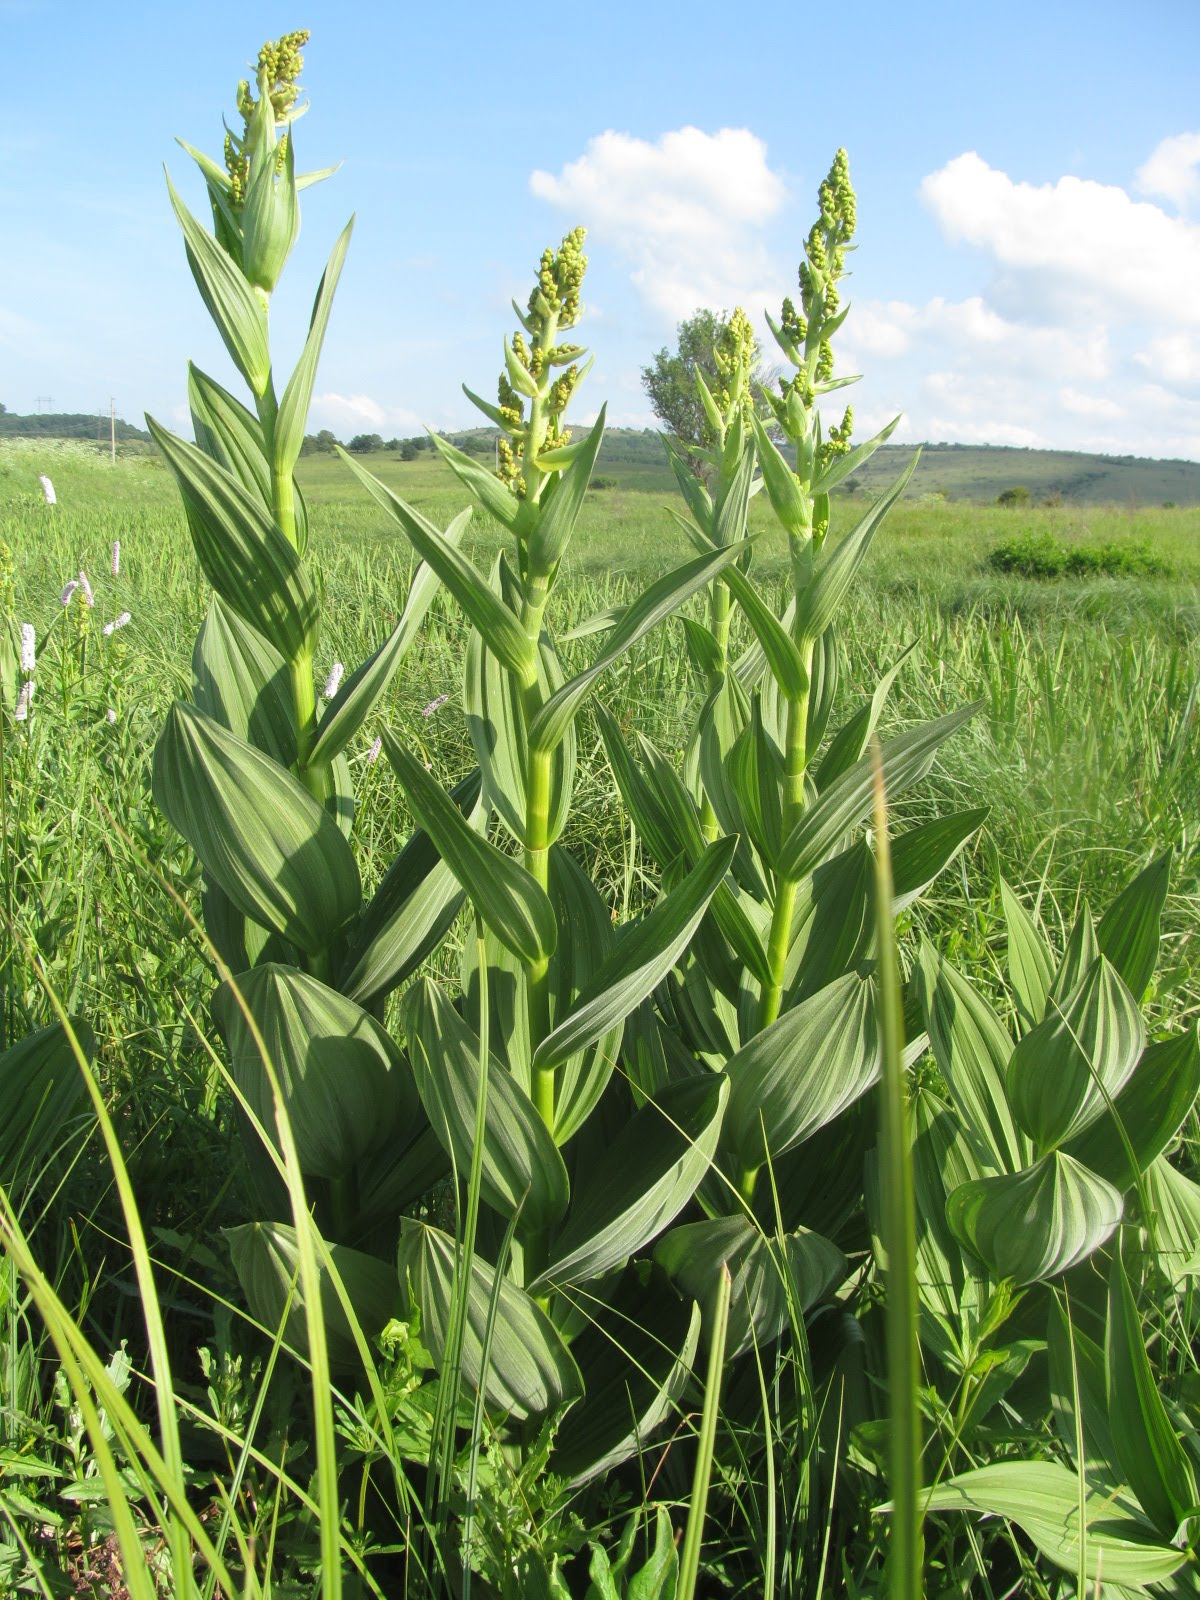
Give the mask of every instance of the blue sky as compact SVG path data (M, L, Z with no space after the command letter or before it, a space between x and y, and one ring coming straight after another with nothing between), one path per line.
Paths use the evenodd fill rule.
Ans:
M838 145L846 145L859 198L859 236L837 369L866 374L854 397L861 432L903 411L902 438L1040 445L1200 459L1200 7L1195 0L988 5L716 6L497 7L210 3L192 19L179 7L0 0L0 393L9 410L108 408L136 420L144 409L182 427L188 357L228 382L229 367L192 287L162 178L165 161L197 214L205 215L202 184L174 135L218 155L223 116L263 39L300 25L313 29L303 81L313 107L295 134L302 169L343 162L333 180L305 193L303 233L272 308L277 365L293 361L325 256L350 212L358 219L318 382L311 426L402 435L474 420L459 383L492 396L513 295L525 298L540 249L579 221L589 226L584 338L597 361L578 404L581 418L607 400L613 421L651 424L637 373L695 307L745 305L756 319L791 290L818 183Z

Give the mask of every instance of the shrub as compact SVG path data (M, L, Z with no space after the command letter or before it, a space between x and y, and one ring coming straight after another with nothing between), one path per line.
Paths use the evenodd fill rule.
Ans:
M1067 545L1047 532L1035 533L1027 532L1004 541L989 554L988 563L993 570L1033 578L1108 576L1168 576L1173 569L1145 540L1130 544L1115 543Z
M997 498L997 505L1010 508L1028 505L1030 498L1030 491L1025 485L1016 485L1002 491Z

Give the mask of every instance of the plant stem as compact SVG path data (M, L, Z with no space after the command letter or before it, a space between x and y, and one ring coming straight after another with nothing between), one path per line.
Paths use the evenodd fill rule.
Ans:
M762 990L759 1014L760 1032L779 1016L798 885L796 881L782 876L776 879L774 903L767 955L772 980ZM780 838L786 839L805 808L804 783L808 757L807 734L810 691L806 688L802 695L789 702L786 733L785 771ZM811 673L813 646L811 640L802 651L807 677Z

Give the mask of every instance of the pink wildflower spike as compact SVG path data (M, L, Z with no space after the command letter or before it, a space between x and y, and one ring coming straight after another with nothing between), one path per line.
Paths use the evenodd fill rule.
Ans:
M114 708L109 707L106 711L106 720L111 725L116 723L117 719L117 713Z
M421 715L426 718L431 716L439 710L450 698L449 694L444 694L436 698L423 708Z
M81 569L78 576L79 585L83 593L84 599L89 608L94 607L94 595L85 572Z
M73 579L68 581L64 587L60 596L61 605L65 608L69 605L75 592L80 587L78 579Z
M323 699L332 700L336 694L344 673L344 667L341 662L335 661L329 673L323 692Z
M112 546L111 569L111 573L114 578L119 577L120 567L120 562L121 544L119 539L114 541Z
M45 504L53 506L57 503L54 487L48 476L43 474L39 476L39 482L41 486L44 498Z
M33 680L28 680L22 687L18 699L15 711L15 720L21 722L27 720L33 697L35 686Z
M369 765L374 765L378 759L382 749L382 740L381 736L377 736L374 740L368 753L367 760Z
M102 631L105 636L110 636L115 632L126 626L131 621L131 613L125 611L112 621L104 625Z
M21 628L21 647L20 662L21 670L28 674L33 674L36 669L36 638L34 626L29 623L22 623Z

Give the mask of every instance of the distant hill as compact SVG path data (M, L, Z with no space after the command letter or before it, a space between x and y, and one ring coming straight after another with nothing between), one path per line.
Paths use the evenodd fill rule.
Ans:
M0 404L0 438L16 437L78 439L97 441L106 444L110 441L110 423L108 415L57 413L41 413L25 416L12 413ZM118 442L136 441L150 443L150 434L117 417L115 424L115 436Z

